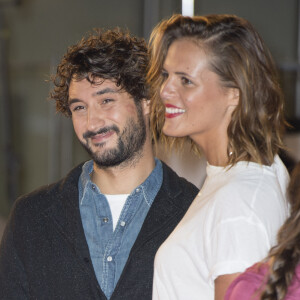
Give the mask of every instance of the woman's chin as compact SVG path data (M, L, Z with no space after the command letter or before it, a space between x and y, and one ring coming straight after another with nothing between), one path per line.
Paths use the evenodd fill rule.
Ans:
M165 135L171 137L177 138L178 137L184 137L187 135L181 134L175 130L165 129L163 129L164 136Z

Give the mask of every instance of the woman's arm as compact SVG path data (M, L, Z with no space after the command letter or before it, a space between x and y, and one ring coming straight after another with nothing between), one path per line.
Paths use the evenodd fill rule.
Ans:
M236 278L242 273L233 273L235 274L230 274L218 276L214 282L215 284L215 300L224 300L225 295L227 290L229 286L235 278Z

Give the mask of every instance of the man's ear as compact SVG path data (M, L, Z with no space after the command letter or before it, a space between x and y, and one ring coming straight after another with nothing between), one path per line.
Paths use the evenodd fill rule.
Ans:
M142 102L142 106L144 115L149 115L150 113L150 100L148 99L143 99Z

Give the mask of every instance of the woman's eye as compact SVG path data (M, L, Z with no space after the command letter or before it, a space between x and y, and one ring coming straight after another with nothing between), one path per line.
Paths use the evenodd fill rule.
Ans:
M185 77L183 77L181 78L182 84L187 85L192 84L192 80L191 82L188 78Z
M168 73L164 71L162 71L161 74L162 79L165 80L168 78Z

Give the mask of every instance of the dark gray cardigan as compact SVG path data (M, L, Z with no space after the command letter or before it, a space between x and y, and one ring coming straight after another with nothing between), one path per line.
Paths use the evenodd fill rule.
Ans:
M34 299L43 300L70 299L106 299L97 281L93 268L81 221L78 202L78 181L82 164L71 171L67 177L54 184L44 187L18 199L15 204L8 222L0 247L0 299L11 300ZM183 216L192 201L198 192L196 187L179 176L163 163L163 183L151 207L140 232L132 248L128 259L111 299L134 300L151 300L154 256L158 248L172 231Z

